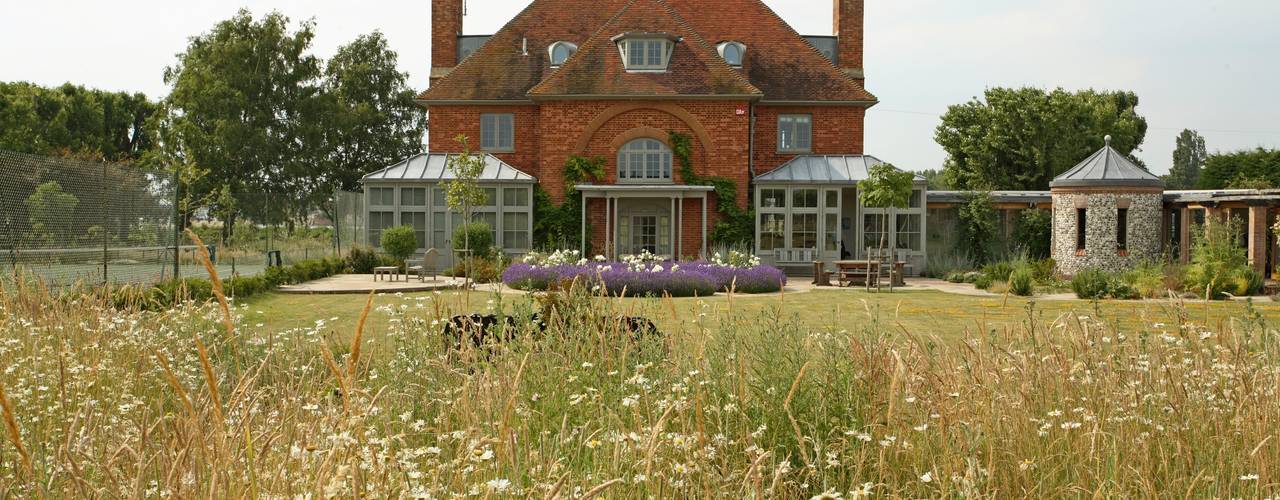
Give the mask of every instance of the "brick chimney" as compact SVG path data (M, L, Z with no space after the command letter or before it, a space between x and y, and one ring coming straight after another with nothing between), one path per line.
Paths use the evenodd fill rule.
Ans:
M859 80L863 78L863 69L864 0L834 0L833 33L838 37L837 66Z
M462 33L463 26L464 0L432 0L431 29L431 57L432 79L442 76L458 64L459 37Z

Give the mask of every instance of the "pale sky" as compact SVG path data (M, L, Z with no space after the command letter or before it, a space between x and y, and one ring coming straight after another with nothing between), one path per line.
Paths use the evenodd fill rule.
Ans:
M991 86L1024 86L1135 90L1142 101L1139 109L1151 127L1139 156L1157 173L1167 172L1175 137L1182 128L1198 129L1205 137L1210 151L1280 146L1280 33L1273 25L1280 16L1280 2L1273 0L969 0L867 0L865 62L868 87L882 102L867 113L865 151L907 169L939 168L946 156L932 139L939 116L948 105L964 102ZM277 9L297 22L312 17L317 23L314 53L324 59L359 34L382 30L417 90L425 88L428 74L430 1L268 0L215 1L133 0L124 3L95 0L0 1L0 81L26 80L49 86L69 82L111 90L140 91L155 99L168 93L161 76L192 35L203 32L244 5L257 15ZM830 34L832 6L830 0L795 1L765 0L802 34ZM529 2L521 0L470 0L464 28L467 34L491 34Z

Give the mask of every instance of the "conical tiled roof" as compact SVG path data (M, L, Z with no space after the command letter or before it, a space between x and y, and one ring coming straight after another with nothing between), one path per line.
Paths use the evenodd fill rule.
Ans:
M1091 187L1165 187L1164 181L1133 163L1123 154L1111 147L1111 137L1107 136L1105 146L1087 159L1055 178L1050 184L1050 188Z

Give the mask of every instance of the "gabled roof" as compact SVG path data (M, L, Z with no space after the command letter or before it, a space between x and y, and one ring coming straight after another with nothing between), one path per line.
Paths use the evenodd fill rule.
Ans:
M840 70L759 0L535 0L481 47L417 98L427 104L460 101L528 101L531 97L561 95L730 95L736 93L756 96L764 101L874 104L877 100L860 83ZM684 36L672 57L672 74L627 74L623 69L614 44L608 39L627 31L660 31ZM713 47L722 41L739 41L747 46L743 69L727 68ZM557 70L550 67L546 48L558 40L579 44L580 51ZM771 22L746 24L741 19L767 19ZM645 21L660 28L644 29Z
M866 90L861 82L852 78L825 57L761 0L667 0L709 43L716 44L725 41L739 41L747 46L743 69L750 82L764 93L764 101L835 102L861 102L873 105L878 99ZM744 24L743 19L767 19L773 22Z
M1050 184L1050 188L1103 186L1114 187L1157 187L1162 188L1166 185L1163 180L1138 166L1118 151L1111 147L1111 137L1107 135L1104 147L1080 163L1055 178Z
M759 97L762 93L720 58L715 49L705 41L663 0L632 0L590 38L564 65L527 93L532 97L571 96L658 96L667 95ZM663 36L674 41L674 47L667 70L663 72L627 72L615 40L639 34L646 36Z
M409 158L391 166L364 176L363 182L407 181L432 182L451 180L456 178L448 164L458 154L436 153L424 153ZM484 183L535 183L536 179L504 162L491 154L484 155L485 167L478 181Z
M755 177L755 183L822 184L853 184L869 178L869 169L884 162L874 156L864 155L811 155L796 157L775 169ZM923 177L917 174L915 177L917 181L924 181Z
M488 40L480 49L464 60L446 76L440 79L418 96L418 100L431 101L483 100L527 100L526 92L540 82L552 71L546 49L556 41L567 41L580 45L618 11L629 0L535 0Z

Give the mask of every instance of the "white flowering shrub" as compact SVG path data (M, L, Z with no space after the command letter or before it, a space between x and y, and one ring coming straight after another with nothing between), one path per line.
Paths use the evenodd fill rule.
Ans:
M743 269L753 268L761 265L761 259L753 253L742 252L735 250L729 250L726 255L719 252L714 253L710 261L715 264L724 267Z

